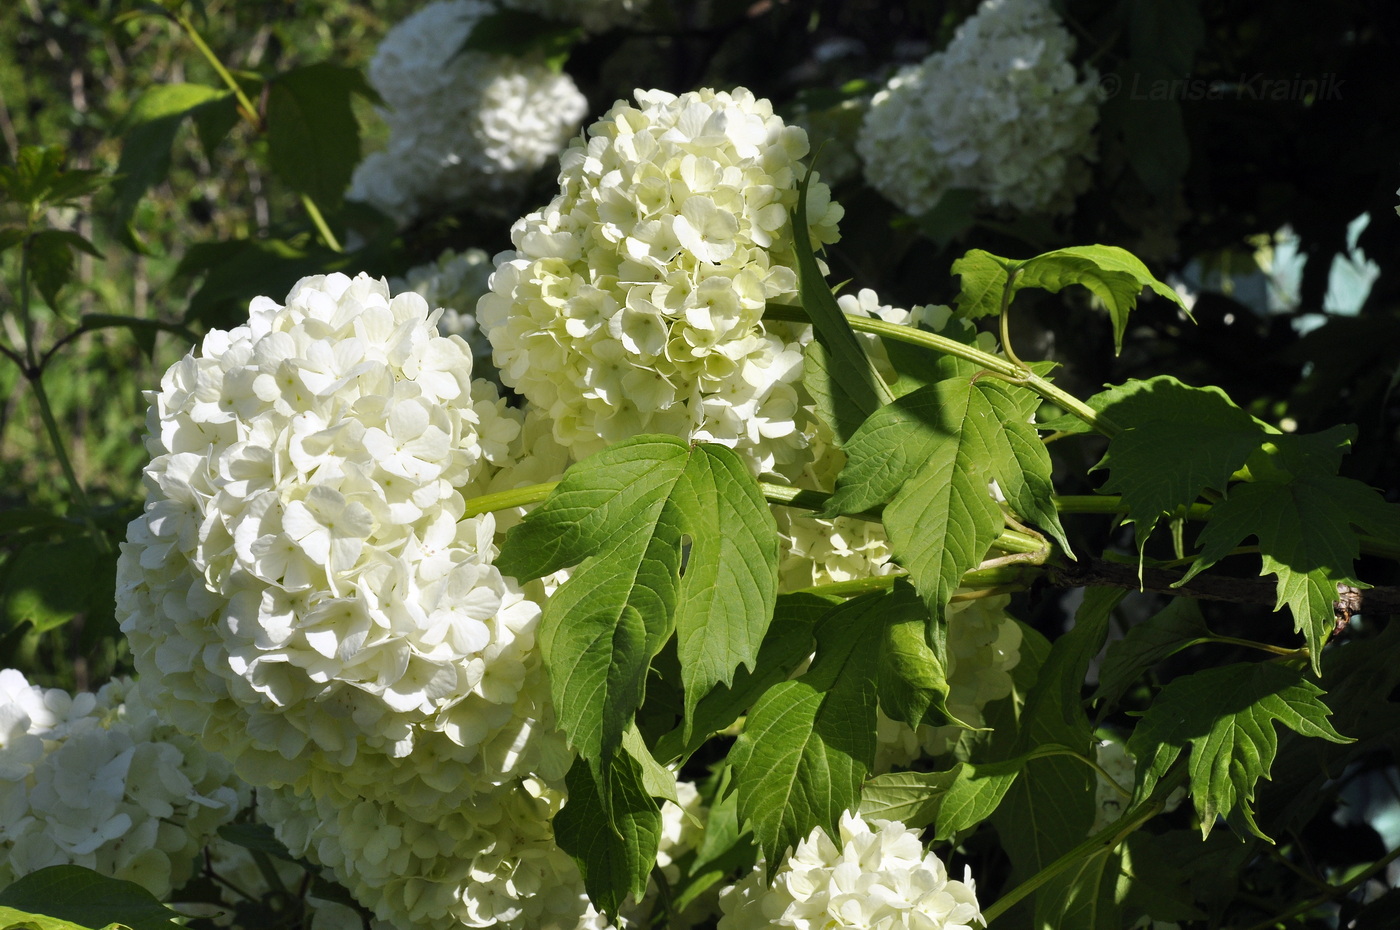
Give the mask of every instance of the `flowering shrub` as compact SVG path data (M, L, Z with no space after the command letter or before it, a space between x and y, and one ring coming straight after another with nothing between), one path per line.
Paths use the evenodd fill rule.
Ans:
M476 24L493 9L485 0L436 0L406 18L386 35L369 67L369 81L387 105L383 115L391 131L387 150L371 154L357 167L348 197L370 203L405 224L437 206L513 189L556 154L585 115L586 101L568 76L552 72L542 61L460 50Z
M738 450L755 473L773 472L794 461L806 442L799 425L800 346L782 327L771 330L760 320L768 300L795 300L797 280L788 212L795 203L807 142L804 131L784 125L767 103L742 89L686 93L638 92L636 107L620 101L561 156L560 192L546 207L519 220L511 229L515 251L499 254L490 292L477 307L503 381L552 419L556 438L580 458L618 440L648 431L722 443ZM826 186L813 182L809 190L810 237L817 243L835 241L841 208L829 201Z
M1081 79L1070 59L1075 43L1046 0L984 0L975 14L963 23L947 48L920 63L902 68L872 100L856 142L870 184L908 213L921 214L934 208L947 191L957 188L975 189L986 203L1022 212L1065 211L1088 181L1085 160L1094 154L1093 129L1098 119L1098 75L1089 67Z
M871 927L929 930L966 930L985 925L975 895L975 885L969 875L964 881L950 880L942 860L924 848L917 831L891 821L868 822L850 811L841 816L839 842L819 826L784 860L769 883L761 864L720 896L723 915L718 930L757 930L773 926L798 930L842 930Z
M0 887L48 865L75 864L140 885L162 899L192 876L202 847L220 825L229 822L248 802L250 794L224 758L204 751L198 744L159 719L128 681L112 681L95 695L31 686L19 670L0 669Z

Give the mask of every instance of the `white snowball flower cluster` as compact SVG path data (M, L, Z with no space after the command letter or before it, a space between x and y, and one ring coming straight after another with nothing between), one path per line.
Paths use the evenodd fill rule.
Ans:
M1075 43L1046 0L984 0L975 14L962 24L947 49L898 72L872 100L857 143L869 183L906 212L919 215L933 208L950 188L975 189L987 204L1028 212L1063 212L1088 182L1086 159L1093 158L1099 97L1096 73L1088 67L1081 78L1070 60Z
M580 24L589 32L602 32L614 27L634 23L643 18L650 0L508 0L502 6L535 13L550 19Z
M556 438L579 458L641 432L662 432L734 447L756 473L770 473L798 459L807 441L800 422L801 348L785 327L766 328L761 319L767 300L795 300L796 272L789 212L795 205L807 147L806 133L775 116L769 103L741 88L731 92L704 90L677 96L659 91L636 91L637 106L620 101L561 155L560 192L549 205L517 221L511 232L516 250L499 254L491 291L478 304L478 319L490 339L502 380L553 419ZM808 191L809 235L816 244L836 241L841 208L830 202L827 186L814 181Z
M339 880L389 925L434 930L493 927L499 930L608 930L612 926L589 904L577 866L556 844L550 822L565 801L563 793L538 779L525 778L475 797L465 809L432 811L337 794L333 789L316 791L313 799L284 789L258 792L268 821L274 825L279 839L294 853L331 868ZM682 813L682 808L665 801L658 865L673 881L681 877L674 861L699 842L699 831ZM628 904L617 926L626 929L651 911L657 892L653 885L641 904ZM683 806L694 815L702 814L695 785L682 781L676 786Z
M391 132L387 150L369 155L356 170L348 197L370 203L405 224L438 204L450 204L470 197L513 190L560 151L584 117L588 104L569 76L553 72L542 60L512 58L475 51L457 54L477 23L495 9L487 0L437 0L411 15L387 33L369 67L369 81L389 107L383 114Z
M763 864L721 894L722 916L718 930L759 930L763 928L791 928L795 930L967 930L984 925L970 873L961 881L949 879L943 861L922 847L918 832L896 821L875 820L867 824L860 816L848 812L841 817L839 839L831 838L818 826L779 867L771 883L766 883Z
M532 473L521 446L522 420L485 381L472 381L470 350L460 338L436 336L436 318L416 293L392 297L383 281L334 275L299 281L283 306L265 297L253 301L249 324L205 336L202 346L171 367L150 399L146 511L130 525L118 570L118 608L144 687L178 727L238 762L240 773L256 784L305 786L320 772L364 796L460 803L481 787L529 771L557 778L568 765L534 641L541 592L531 596L495 569L494 516L464 517L465 497L498 483L500 471Z
M492 348L477 324L475 310L478 299L489 290L489 279L494 267L490 256L481 248L469 248L460 253L447 248L436 261L408 269L403 279L389 279L391 293L415 292L425 299L429 307L443 310L437 324L440 335L456 335L462 337L472 349L475 376L491 378L493 371L490 359Z
M990 703L1009 696L1013 689L1011 671L1019 663L1022 632L1015 619L1006 612L1009 595L952 600L947 609L948 694L946 703L951 715L971 726L981 726L985 721L982 710ZM894 766L905 766L922 755L936 756L949 751L959 736L967 731L955 725L935 727L921 725L917 730L880 714L875 771L885 771Z
M249 790L233 776L232 766L160 721L125 681L112 682L93 695L31 686L19 670L0 670L0 887L49 865L74 864L141 885L161 899L191 878L202 845L249 802Z

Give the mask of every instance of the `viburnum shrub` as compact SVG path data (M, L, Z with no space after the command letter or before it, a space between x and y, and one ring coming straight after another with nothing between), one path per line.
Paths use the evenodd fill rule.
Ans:
M1343 772L1367 766L1394 730L1395 632L1372 622L1400 604L1384 573L1400 555L1400 507L1341 471L1352 428L1309 433L1168 374L1082 390L1082 373L1029 357L1020 308L1047 292L1101 311L1102 347L1152 354L1129 323L1143 295L1176 326L1192 325L1186 300L1129 252L1108 244L1026 250L1020 259L977 248L923 272L957 299L903 308L862 280L827 281L842 241L870 235L815 171L812 139L749 88L638 89L568 139L588 105L551 50L578 43L601 85L630 46L599 33L666 42L685 32L682 12L662 4L454 0L429 4L384 38L364 80L354 70L311 65L259 78L222 68L178 4L166 10L226 83L143 93L129 122L117 198L123 223L152 184L185 115L211 147L240 119L319 237L250 240L224 264L198 248L180 267L206 272L185 327L90 315L56 328L58 345L101 326L174 331L195 343L149 390L140 512L94 508L47 415L75 516L5 517L78 565L71 543L129 519L120 549L88 561L115 571L115 620L136 675L92 696L36 687L16 669L0 675L0 915L162 927L171 901L201 930L216 925L387 930L681 928L828 930L1271 927L1301 916L1340 927L1396 852L1311 884L1258 923L1262 882L1228 884L1264 863L1292 882L1298 843ZM838 102L871 186L908 214L891 225L932 234L959 225L937 208L954 191L1019 242L1051 235L1017 216L1062 221L1089 181L1101 93L1068 28L1043 0L985 0L938 53ZM17 252L24 346L4 350L49 410L29 291L55 305L86 238L45 225L111 179L63 167L62 153L25 148L0 185L25 215L0 241ZM391 131L386 149L361 161L344 125L356 95L378 106ZM1197 597L1287 612L1276 626L1212 631ZM235 279L268 262L297 273L227 316ZM480 247L505 204L543 189L493 259ZM488 51L523 23L539 30L507 56ZM386 228L347 254L334 231ZM5 560L4 583L50 564ZM1136 590L1176 598L1148 615ZM328 163L309 171L299 148L320 148ZM535 171L558 154L557 190Z

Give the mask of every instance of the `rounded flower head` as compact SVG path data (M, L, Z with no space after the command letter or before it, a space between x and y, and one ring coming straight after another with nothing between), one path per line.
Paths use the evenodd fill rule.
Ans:
M984 924L970 875L962 881L950 880L942 860L923 848L918 832L896 822L878 820L867 823L859 816L848 812L841 817L839 838L830 838L822 828L816 828L779 867L771 883L766 883L763 863L738 883L721 893L722 916L718 930L757 930L771 927L798 930L841 930L861 928L888 930L967 930Z
M478 318L490 339L502 379L552 418L556 438L580 458L615 441L649 430L722 443L736 449L757 474L794 460L807 441L800 427L801 347L782 329L766 329L761 318L767 300L795 300L796 272L789 212L795 205L807 135L774 115L770 104L741 88L730 93L707 90L676 96L658 91L637 91L637 106L620 101L561 157L560 192L548 206L519 220L511 230L515 250L498 255L491 290L478 304ZM841 208L830 202L827 186L814 182L808 191L809 235L815 243L836 241Z
M389 107L383 114L391 132L388 150L368 156L355 172L349 197L368 202L406 224L435 204L449 204L476 195L512 190L559 152L586 112L587 102L567 75L554 73L542 60L512 58L475 51L460 51L475 25L495 8L484 0L437 0L408 17L386 35L369 67L369 81Z
M469 248L460 253L447 249L433 262L410 268L403 279L390 279L389 284L392 293L411 291L423 297L430 308L443 310L437 324L440 335L456 335L462 337L472 349L474 373L477 377L492 377L494 373L490 359L491 347L476 322L475 309L479 298L489 290L489 280L493 267L490 256L480 248Z
M96 694L70 695L65 691L30 686L22 673L9 668L0 672L0 887L48 865L74 864L138 884L162 899L192 876L201 847L248 803L249 793L224 759L209 754L160 720L124 680L109 684Z
M548 694L533 640L539 604L494 568L494 517L464 517L465 496L489 487L503 467L521 462L521 419L486 382L470 380L471 353L460 337L439 337L425 301L412 292L391 298L385 282L336 274L299 281L284 306L264 297L253 302L249 323L230 332L216 331L167 372L150 406L146 512L130 525L119 566L118 607L146 691L177 726L234 759L255 783L305 785L313 771L332 772L362 792L404 795L435 790L446 806L472 793L476 780L503 781L519 766L568 763L553 747Z
M1099 96L1096 73L1086 68L1082 80L1070 60L1075 43L1045 0L984 0L976 13L961 25L947 49L898 72L871 102L857 146L865 165L867 181L907 213L920 214L932 209L949 189L976 189L986 204L1023 211L1061 212L1072 205L1073 197L1087 185L1086 159L1092 157Z

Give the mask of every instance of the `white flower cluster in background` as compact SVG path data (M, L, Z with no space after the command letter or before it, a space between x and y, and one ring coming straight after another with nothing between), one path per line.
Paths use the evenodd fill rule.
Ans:
M1112 779L1115 784L1110 785L1101 774L1096 777L1095 819L1089 833L1096 833L1119 819L1130 800L1124 791L1130 795L1134 788L1136 776L1136 761L1123 743L1116 740L1106 739L1098 742L1095 747L1096 762ZM1177 789L1166 798L1164 810L1168 812L1176 810L1186 796L1185 789Z
M795 930L967 930L984 925L970 874L961 881L949 879L945 865L934 853L924 851L918 832L896 821L866 821L849 811L840 818L839 838L832 838L818 826L780 866L769 884L762 862L738 883L721 892L722 915L718 930L761 930L765 928L791 928Z
M374 206L405 224L435 207L485 195L512 191L559 152L587 113L587 102L569 76L552 71L541 59L518 59L475 51L458 52L477 23L495 9L487 0L436 0L405 19L386 34L369 66L369 81L389 108L382 113L391 133L387 149L367 156L355 172L348 197Z
M959 590L947 609L948 694L946 702L949 712L960 721L974 727L984 725L983 710L989 703L1008 697L1013 689L1011 672L1019 662L1022 633L1017 621L1005 611L1011 597L1004 595L958 600L957 596L969 593ZM884 772L895 766L904 766L923 755L934 756L948 752L960 735L968 731L956 725L911 727L882 715L879 720L875 772Z
M510 481L539 480L521 448L522 418L485 381L471 381L471 352L460 338L438 336L424 299L411 293L391 298L385 282L336 274L299 281L283 306L265 297L253 301L249 323L230 332L215 331L164 375L149 414L146 512L130 525L119 566L118 609L139 670L162 714L236 762L254 784L305 786L315 772L329 772L366 795L402 798L418 792L444 792L444 804L470 796L479 780L496 783L526 771L559 776L569 761L552 726L547 686L533 641L540 605L493 567L495 517L464 517L465 495L489 488L502 470Z
M589 32L602 32L614 27L635 23L642 19L651 0L506 0L502 6L535 13L554 20L580 24Z
M986 204L1027 212L1064 212L1088 183L1087 159L1093 158L1099 98L1096 72L1087 67L1081 77L1071 61L1075 43L1046 0L984 0L975 14L962 24L947 49L898 72L872 100L857 143L869 183L903 210L916 215L932 210L949 189L975 189Z
M489 280L494 268L491 258L483 249L469 248L459 253L447 248L436 261L410 268L403 279L391 278L388 283L392 294L413 291L423 297L430 308L443 310L437 325L440 334L445 336L458 335L467 342L473 353L473 376L492 379L494 371L491 362L491 345L477 325L475 308L478 301L489 289Z
M560 192L549 205L519 220L511 229L515 250L499 254L491 291L478 304L478 322L487 332L502 379L552 419L556 438L579 458L641 432L659 432L728 445L745 458L754 474L772 473L799 459L807 443L800 404L801 350L787 327L765 328L761 319L767 300L796 300L796 263L789 220L808 147L805 133L774 115L770 104L741 88L731 92L704 90L680 95L638 90L636 107L621 100L561 155ZM815 245L836 241L841 208L830 201L827 186L814 180L808 192L809 234Z
M222 824L230 821L249 802L249 790L235 778L230 764L161 722L126 681L111 682L94 695L31 686L20 671L0 670L0 887L46 866L72 864L138 884L162 899L191 878L202 846Z

